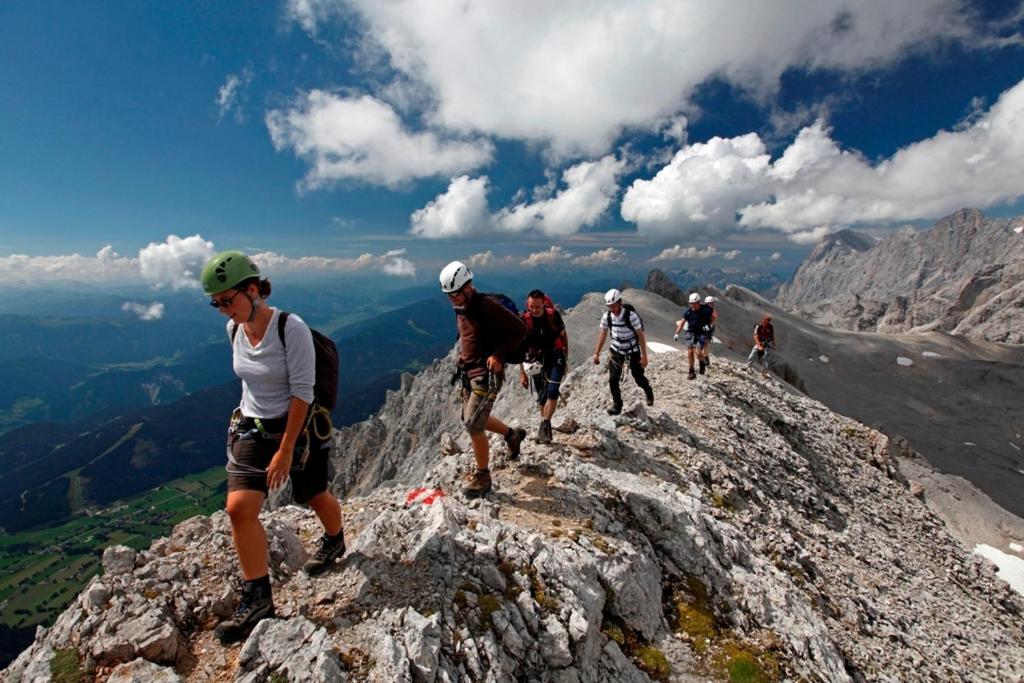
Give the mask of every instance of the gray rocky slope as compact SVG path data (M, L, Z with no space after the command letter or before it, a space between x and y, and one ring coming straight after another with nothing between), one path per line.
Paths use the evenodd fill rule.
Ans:
M265 515L279 618L263 622L241 647L223 648L212 638L212 624L229 609L237 573L226 515L192 518L141 553L115 547L104 553L104 573L2 674L5 681L48 680L53 656L71 653L101 680L642 681L728 680L729 673L771 680L1015 680L1024 675L1024 600L994 575L992 566L963 549L923 502L910 493L887 437L726 359L716 357L710 375L687 383L678 353L651 354L650 372L658 403L649 409L627 378L625 414L608 418L607 374L585 361L589 353L580 337L593 327L601 301L591 294L568 317L576 366L565 385L566 403L557 413L554 445L526 444L520 461L509 462L499 438L493 439L495 491L484 501L465 502L456 491L471 459L448 381L454 365L452 355L402 383L375 418L338 432L334 487L342 495L350 549L337 570L312 580L297 571L318 532L312 513L287 505ZM525 389L505 387L494 412L517 424L534 425L534 410Z
M939 470L968 480L1017 517L1024 517L1024 419L1019 407L1024 391L1024 347L962 337L936 331L907 334L883 334L847 331L817 325L783 310L747 289L731 286L724 292L709 288L719 299L720 324L716 333L716 353L744 359L752 343L752 329L765 311L773 314L778 346L774 362L775 372L793 386L837 412L855 418L906 443ZM648 279L647 286L675 301L685 300L685 294L655 271ZM646 307L658 308L658 298L641 300Z
M937 329L974 338L1024 344L1024 233L1014 229L1024 226L1024 217L1009 219L987 219L980 211L965 209L944 218L928 231L901 230L879 241L851 231L842 231L824 238L801 265L790 282L781 288L777 300L781 306L816 322L845 329L889 333Z

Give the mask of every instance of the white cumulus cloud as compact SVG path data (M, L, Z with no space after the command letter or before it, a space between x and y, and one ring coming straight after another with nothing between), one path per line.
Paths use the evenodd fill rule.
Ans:
M773 252L769 257L771 261L777 261L781 259L782 255L780 252Z
M487 200L489 181L487 177L472 178L464 175L453 179L446 191L411 215L411 234L428 238L444 238L492 232L519 233L531 231L554 237L571 235L583 228L594 225L608 209L618 192L617 180L626 167L626 162L608 155L598 160L581 162L571 166L562 173L561 183L538 189L535 193L542 196L531 202L521 202L491 214Z
M1002 94L986 113L972 114L967 124L909 145L879 163L872 163L856 152L842 149L821 120L802 129L780 158L771 161L762 140L753 133L729 139L718 138L684 147L650 180L638 179L625 193L621 208L623 218L636 224L640 233L657 238L683 237L740 230L770 229L783 231L798 243L811 243L838 227L862 223L881 224L938 218L964 206L985 208L1017 200L1024 195L1024 119L1024 80Z
M163 243L151 243L140 251L138 259L139 269L144 279L156 288L168 287L175 290L200 287L199 276L203 267L215 254L213 243L204 239L198 234L183 238L172 234L167 236Z
M480 139L469 140L443 136L432 130L412 131L406 127L394 109L385 102L367 95L347 97L320 90L311 90L290 109L269 111L265 119L274 147L279 151L289 150L311 165L300 187L309 190L327 187L345 179L394 187L411 180L439 175L451 175L478 167L489 162L493 149L490 142Z
M736 210L766 196L769 185L765 177L771 161L765 146L757 134L752 133L730 139L715 137L705 142L688 145L677 152L671 161L650 180L637 179L625 193L621 206L621 215L625 220L636 223L640 232L657 238L670 237L690 237L720 232L736 226Z
M413 213L410 220L412 234L427 238L445 238L492 231L495 222L489 213L487 200L488 182L487 177L473 178L464 175L452 179L448 189L422 208Z
M544 265L555 265L568 263L572 257L572 253L565 250L560 245L552 245L549 249L541 252L532 253L519 263L524 267L531 268Z
M701 249L694 246L684 247L677 244L672 247L663 249L660 253L652 258L651 261L691 260L696 259L702 260L720 255L729 260L730 260L740 253L737 249L726 253L731 254L735 251L734 256L728 256L725 254L720 254L717 248L711 245Z
M269 251L250 255L253 261L257 263L263 271L282 271L307 273L313 271L324 273L345 273L376 269L388 275L407 277L415 277L416 265L404 257L406 249L394 249L379 255L364 253L352 258L313 256L290 257Z
M595 251L588 255L575 257L570 260L571 264L582 267L596 267L621 263L626 262L626 253L611 247L603 249Z
M165 308L163 302L153 302L149 304L145 304L134 302L126 302L122 305L121 310L136 315L141 321L150 321L159 320L163 317Z
M730 250L726 251L721 254L722 258L726 260L733 260L741 255L742 251L734 249L735 250Z
M486 251L477 253L470 256L464 262L472 269L480 267L494 267L505 266L518 263L519 259L511 255L501 256L496 256L491 249Z
M869 0L853 3L842 0L779 0L768 3L680 2L676 0L573 0L533 3L489 2L466 3L462 0L288 0L287 15L313 34L321 22L344 16L344 9L355 8L365 23L368 39L380 47L397 79L414 82L430 93L433 104L429 115L434 124L447 129L550 144L557 152L601 155L624 129L654 130L684 109L695 88L713 77L721 77L746 91L763 95L774 92L784 71L793 68L851 71L880 68L915 50L925 50L954 39L971 49L985 45L985 28L971 24L975 15L956 0Z
M608 155L597 161L582 162L566 169L561 177L565 187L550 198L528 203L521 203L500 212L496 218L501 229L511 232L521 232L532 229L549 236L564 236L572 234L584 227L593 225L605 212L618 192L618 178L625 166L625 161L616 159L614 155Z
M105 245L94 257L85 256L75 253L67 255L33 256L14 254L0 258L0 282L19 283L29 284L63 280L98 281L114 279L138 279L138 260L121 256L109 245Z

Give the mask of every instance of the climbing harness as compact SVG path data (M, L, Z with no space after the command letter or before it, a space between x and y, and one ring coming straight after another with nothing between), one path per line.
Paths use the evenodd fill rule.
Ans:
M266 473L266 469L253 466L239 461L233 455L233 444L237 441L256 439L279 441L283 436L283 432L275 433L268 431L260 418L245 418L238 407L232 412L229 422L226 471L230 474L241 475L258 475ZM293 455L291 471L301 471L305 469L310 453L311 434L326 447L333 429L330 413L326 408L314 402L310 406ZM326 433L321 433L317 418L321 418L326 425ZM247 422L253 425L248 428L243 428Z
M470 418L466 420L466 424L473 424L482 412L486 405L488 411L495 401L500 387L497 376L489 370L486 374L487 380L487 385L486 389L482 387L473 387L470 381L469 386L471 393L482 398L475 408Z

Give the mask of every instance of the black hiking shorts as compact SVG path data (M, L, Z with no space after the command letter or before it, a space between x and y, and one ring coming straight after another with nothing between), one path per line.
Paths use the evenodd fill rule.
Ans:
M269 490L266 479L266 470L279 447L280 439L263 436L251 418L244 417L229 431L228 442L229 458L226 468L228 475L228 491L251 490L267 494ZM294 500L298 504L304 504L327 489L328 477L328 459L331 443L330 439L321 440L312 434L312 428L298 439L290 473ZM261 420L265 432L270 435L283 434L287 417ZM309 454L303 458L308 438Z

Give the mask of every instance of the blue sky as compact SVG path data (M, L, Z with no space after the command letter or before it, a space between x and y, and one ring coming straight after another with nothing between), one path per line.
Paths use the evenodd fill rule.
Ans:
M284 2L4 2L0 11L0 240L0 278L139 271L155 284L179 284L213 249L242 248L283 269L378 269L397 276L428 273L450 257L471 258L480 267L506 270L559 262L583 269L650 265L750 265L755 257L796 262L819 236L842 226L881 232L905 224L925 225L960 206L976 206L997 217L1024 214L1024 84L1024 9L1015 3L785 1L760 9L696 2L463 3L443 1L291 0Z

